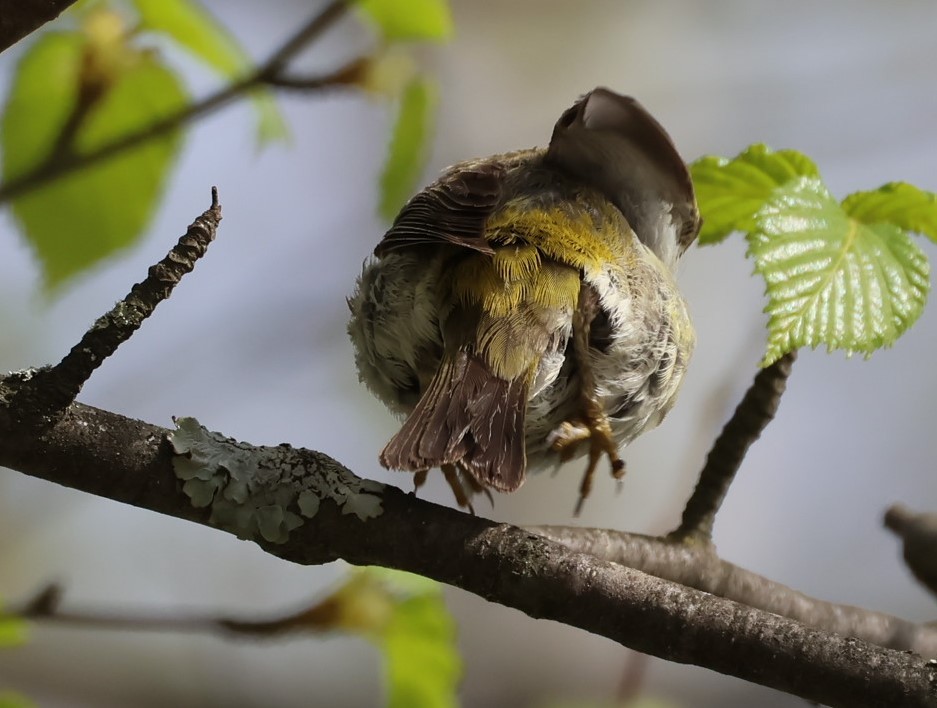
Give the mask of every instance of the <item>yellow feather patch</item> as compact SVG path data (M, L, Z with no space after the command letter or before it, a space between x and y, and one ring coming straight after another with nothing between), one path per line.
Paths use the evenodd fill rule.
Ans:
M545 209L531 204L528 199L519 199L507 204L489 219L486 237L491 243L514 244L519 241L534 247L545 256L583 271L590 271L608 262L618 262L624 265L635 256L633 246L634 236L624 217L610 204L593 202L587 205L573 202L566 208Z

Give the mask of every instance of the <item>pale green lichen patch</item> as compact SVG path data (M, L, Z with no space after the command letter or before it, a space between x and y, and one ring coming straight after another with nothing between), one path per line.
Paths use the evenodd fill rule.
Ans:
M343 514L356 514L362 521L382 514L380 493L385 485L368 480L359 479L342 466L323 455L312 455L285 445L276 447L254 447L206 430L193 418L176 419L176 430L167 435L174 452L173 464L176 475L184 481L183 490L195 507L211 507L211 523L246 539L261 537L269 542L284 543L291 531L316 514L323 499L330 499L339 505Z

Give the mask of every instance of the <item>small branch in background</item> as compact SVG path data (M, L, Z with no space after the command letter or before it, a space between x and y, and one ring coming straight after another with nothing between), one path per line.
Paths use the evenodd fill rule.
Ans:
M903 542L903 556L906 563L916 578L930 590L932 594L937 594L937 513L916 513L902 505L896 504L887 510L884 519L884 526L894 532Z
M76 397L91 374L129 338L153 312L158 304L169 297L174 288L185 274L189 273L214 239L221 218L221 207L218 201L217 189L212 187L212 205L194 221L164 259L150 268L146 278L132 287L128 295L97 320L59 364L36 371L30 378L22 380L12 409L23 415L22 422L28 425L41 420L45 426L52 425Z
M372 61L371 57L360 57L351 61L336 71L324 75L302 76L290 75L283 73L274 74L264 78L264 84L273 88L301 91L311 91L340 86L353 85L361 81Z
M96 630L188 632L246 636L257 638L272 638L286 633L301 632L311 633L327 631L335 627L339 609L335 598L330 596L294 612L280 613L268 619L258 620L212 614L192 614L187 616L183 613L161 614L150 612L127 614L103 611L64 611L60 608L63 592L59 585L51 584L41 590L18 610L0 612L0 618L10 618Z
M924 624L916 624L890 615L852 606L832 603L811 597L719 558L711 544L689 544L670 541L663 538L603 529L555 526L527 527L527 529L559 543L576 552L589 554L606 561L614 562L649 574L793 620L818 630L856 638L885 648L913 652L925 658L937 658L937 628Z
M757 374L754 381L710 450L696 486L685 507L680 526L670 534L669 539L676 541L698 540L710 543L716 515L749 448L756 441L775 415L797 353L793 351L786 354Z
M2 52L46 23L53 20L69 7L77 0L0 0L0 52Z
M280 74L287 64L297 55L344 16L353 0L332 0L293 35L289 38L271 55L257 73L267 78Z
M102 145L95 150L81 153L69 152L60 155L57 159L45 161L30 172L0 185L0 205L54 180L95 164L128 150L152 139L169 133L223 106L254 89L264 86L306 90L310 91L350 85L359 77L356 71L366 65L368 58L358 58L336 71L323 76L298 79L284 75L285 64L339 19L348 10L349 0L334 0L286 41L270 58L249 75L182 109L178 112Z

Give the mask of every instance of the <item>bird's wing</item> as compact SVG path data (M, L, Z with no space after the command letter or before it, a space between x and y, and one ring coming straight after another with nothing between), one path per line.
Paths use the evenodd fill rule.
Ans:
M454 166L437 181L412 198L403 208L388 231L375 249L374 254L379 257L399 249L422 245L439 245L445 243L468 248L482 253L491 254L493 250L484 237L486 221L498 205L502 197L504 167L496 162L479 162Z

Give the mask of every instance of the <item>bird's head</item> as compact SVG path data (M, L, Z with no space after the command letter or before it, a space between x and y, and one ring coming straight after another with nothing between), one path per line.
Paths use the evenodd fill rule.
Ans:
M663 262L672 267L695 238L701 226L692 182L687 168L666 131L635 99L615 93L605 88L597 88L582 97L560 117L555 126L546 157L547 161L602 192L622 212L637 235Z

